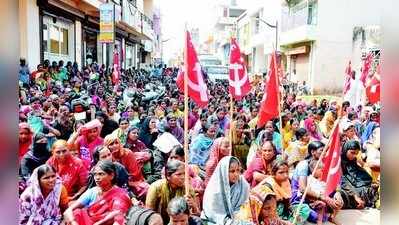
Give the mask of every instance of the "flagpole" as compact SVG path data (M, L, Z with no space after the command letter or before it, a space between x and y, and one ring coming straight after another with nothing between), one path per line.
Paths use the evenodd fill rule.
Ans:
M281 145L284 151L283 145L283 141L282 126L281 108L280 90L280 84L279 80L280 78L278 70L277 69L276 85L278 88L278 92L277 96L278 100L278 110L279 116L278 114L279 120L279 129L281 137L280 139L281 143ZM275 66L277 66L277 48L275 51ZM281 95L283 96L284 91L281 91Z
M188 147L188 80L187 55L187 22L185 25L185 36L184 41L185 39L184 50L184 54L183 58L184 62L184 110L184 148L185 168L185 195L189 195L189 186L190 188L189 181L189 175L188 158L189 160L188 154L189 156Z
M309 187L309 185L308 181L304 191L304 192L300 201L295 211L294 216L293 224L296 224L298 215L300 210L300 208L304 201L308 191ZM331 137L333 133L334 132L332 132L329 137L328 144L324 147L322 152L314 168L318 168L321 161L331 143ZM341 119L342 118L340 118L335 121L332 131L334 131L335 130L337 125L340 123ZM311 175L312 176L314 176L316 171L316 169L314 169Z
M229 94L230 100L230 123L229 136L230 148L232 151L233 147L233 131L232 133L233 129L233 109L234 105L233 98L232 94Z

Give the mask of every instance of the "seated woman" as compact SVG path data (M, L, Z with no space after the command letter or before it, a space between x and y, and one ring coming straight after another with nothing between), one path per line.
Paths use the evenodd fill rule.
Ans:
M119 163L118 162L114 162L115 167L116 171L116 185L121 188L128 189L128 184L129 176L127 171L125 167ZM112 156L111 151L107 148L103 146L98 146L93 154L93 167L100 161L111 161L112 163ZM88 179L88 188L92 188L92 187L96 186L94 175L93 173L90 173Z
M182 145L184 141L184 130L178 125L177 118L174 114L170 113L171 114L168 114L166 118L166 122L167 122L165 131L171 133Z
M250 191L249 198L246 202L241 208L237 216L239 218L249 223L258 224L288 225L292 225L291 222L280 219L277 213L277 205L276 194L269 188L265 185L258 185Z
M165 224L169 223L169 217L167 211L167 207L171 199L175 197L180 197L184 196L185 189L184 186L184 178L185 168L184 163L178 160L171 159L167 163L165 169L165 173L166 177L164 179L158 180L151 184L147 194L146 201L145 203L146 207L152 209L157 212L160 213ZM190 194L187 196L192 214L199 214L199 208L198 204L195 200L195 194L194 190L190 187Z
M265 141L262 145L255 158L248 166L248 169L244 172L244 176L245 178L251 186L252 187L256 186L256 185L267 177L271 175L271 168L273 163L276 159L277 155L277 151L275 147L271 141Z
M205 190L203 204L203 211L201 217L209 224L244 224L244 222L236 218L236 214L239 212L240 208L248 198L249 194L249 185L241 174L241 168L239 160L237 158L230 156L224 156L217 166Z
M127 139L125 144L124 147L131 150L135 156L136 159L140 165L141 168L148 170L150 170L150 165L145 164L150 163L151 155L150 151L143 142L138 139L139 129L138 127L132 126L134 127L130 127L127 131Z
M186 200L182 197L175 197L169 202L168 207L168 212L170 219L169 225L202 225L202 222L200 218L196 216L191 215L189 206Z
M189 165L189 177L191 186L195 192L198 198L196 201L201 202L205 187L203 180L198 176L198 171L196 171L196 167L192 166L194 165ZM173 159L178 160L182 162L184 162L185 158L185 153L183 147L179 146L175 146L170 152L168 160L172 160ZM165 178L165 171L164 169L162 178Z
M127 117L123 117L119 119L119 128L118 128L111 133L115 133L118 137L123 145L125 145L128 137L127 138L128 134L129 121Z
M150 116L146 118L140 127L139 136L139 140L143 142L146 146L148 148L153 150L154 148L153 144L158 137L159 133L158 129L157 128L157 119L154 117L150 117Z
M190 152L189 163L197 165L199 168L203 170L207 161L209 157L211 147L216 134L217 126L213 124L208 123L203 129L204 133L199 134L196 139L194 139L190 146Z
M34 169L43 164L50 158L51 154L47 146L48 146L48 142L46 136L42 133L38 133L34 136L33 143L33 144L31 148L22 158L20 164L20 170L19 174L22 179L27 180L31 175Z
M221 159L225 156L230 156L231 154L231 150L230 143L229 139L225 137L221 137L216 139L213 144L210 151L210 155L209 159L206 164L205 169L206 174L205 181L205 185L208 183L210 178L213 174L217 165Z
M19 162L20 162L24 155L28 152L30 147L32 143L33 136L34 134L28 123L24 122L19 124L19 154L18 152L19 158L18 156Z
M308 132L304 128L300 128L296 131L295 135L297 140L293 142L290 143L288 148L287 148L283 154L284 161L285 160L286 160L291 170L293 170L297 163L303 160L308 156L307 147L309 143L310 139Z
M318 161L323 151L324 144L319 141L311 141L308 146L308 157L304 160L300 161L293 172L291 183L292 194L291 201L292 206L298 205L301 199L307 185L311 185L308 183L312 173L312 169L310 164L313 164ZM310 214L306 216L306 220L313 222L317 221L320 214L313 209L316 207L309 208L309 204L306 203L319 201L318 205L325 205L331 210L339 210L342 206L342 200L338 193L334 193L330 196L324 196L323 192L317 191L311 188L312 189L308 189L304 205L303 205ZM322 219L326 220L327 216Z
M270 189L275 193L277 202L277 208L278 216L284 220L292 221L294 212L295 212L295 208L291 209L290 204L290 199L292 195L291 190L290 182L288 176L288 163L283 160L276 160L272 166L272 176L268 177L257 185L263 185ZM298 217L298 224L303 224L306 220L309 214L309 208L301 207Z
M149 186L144 180L142 173L141 168L134 156L133 152L128 149L123 148L118 137L114 134L110 134L105 137L104 142L104 146L108 148L111 152L113 162L118 162L124 166L127 170L129 174L129 186L138 199L144 200L146 194Z
M308 133L311 141L320 141L324 143L327 143L327 139L323 137L322 133L319 131L318 126L316 122L312 117L308 117L308 118L304 120L304 126Z
M337 117L336 113L332 111L327 111L324 116L322 120L319 124L320 130L325 138L329 138L331 133L334 126L334 123Z
M377 193L379 185L372 183L372 178L368 172L364 169L358 165L356 156L357 156L360 150L360 143L354 140L350 140L345 143L342 150L341 159L342 176L341 181L341 188L340 193L342 196L344 204L343 203L343 208L348 209L361 209L365 207L375 207L376 202L378 199L378 193Z
M80 159L82 159L85 165L88 169L90 168L92 159L91 157L96 147L103 144L103 138L100 137L100 134L102 125L100 121L95 119L80 127L79 132L73 133L67 142L72 145L72 147L78 150Z
M89 189L80 196L78 200L71 204L64 214L64 218L66 222L72 225L85 225L102 224L125 225L125 215L131 205L131 201L128 196L125 190L116 186L115 184L116 180L116 172L114 164L109 161L100 161L93 169L95 180L97 186Z
M67 146L67 142L64 140L57 140L52 147L52 152L53 156L46 162L55 169L57 173L61 178L63 184L66 188L69 196L69 200L75 200L85 191L87 187L87 183L88 171L84 165L82 160L71 155Z
M68 194L60 178L56 176L55 170L51 166L44 164L34 170L28 182L29 185L21 195L19 199L19 224L23 225L34 224L41 225L60 224L62 217L62 213L68 206Z
M237 157L240 161L240 163L245 170L247 167L247 157L248 155L252 137L251 133L248 128L249 128L247 124L244 116L240 116L242 117L237 118L237 120L231 123L232 129L231 134L232 132L232 156L233 156Z

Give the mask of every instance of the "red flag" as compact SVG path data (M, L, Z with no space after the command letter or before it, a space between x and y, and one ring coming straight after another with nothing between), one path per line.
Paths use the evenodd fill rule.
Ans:
M334 191L340 182L342 172L341 171L341 145L339 131L339 124L337 124L330 137L330 142L328 147L327 145L327 149L326 153L322 159L323 165L323 169L322 180L326 182L326 188L325 195L327 196Z
M346 68L345 72L346 76L345 77L345 81L343 91L344 96L346 94L349 89L350 91L350 85L352 77L351 61L349 61L349 63L347 67Z
M271 59L269 67L269 73L265 81L265 92L262 100L261 105L259 112L259 116L257 124L257 127L262 127L267 121L276 117L279 115L278 98L279 91L277 77L277 73L276 54L274 51L271 56Z
M362 71L360 79L361 82L362 80L363 85L366 86L366 82L371 66L371 65L373 58L372 53L369 53L363 63Z
M241 55L240 49L237 42L235 38L231 38L230 55L229 78L229 91L232 96L236 99L240 99L246 95L251 89L251 85L250 84L249 79L244 61Z
M369 102L372 104L376 103L380 101L380 65L378 65L377 68L376 73L374 74L366 88L366 94Z
M187 72L188 78L188 94L196 103L200 107L205 107L208 103L208 96L206 83L204 81L203 75L200 63L197 56L195 49L192 43L190 33L186 30L186 45L185 47L186 51L184 56L185 58L184 72L181 68L179 71L176 82L178 87L180 91L184 92L184 73Z
M112 78L112 82L114 85L119 83L120 78L120 74L119 69L120 71L119 60L119 54L117 49L114 50L113 59L113 67Z

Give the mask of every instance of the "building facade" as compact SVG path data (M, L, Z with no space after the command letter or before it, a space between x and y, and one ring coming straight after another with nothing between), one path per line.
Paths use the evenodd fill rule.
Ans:
M286 69L290 74L295 70L299 82L305 81L310 86L312 94L327 93L341 93L344 80L344 70L349 60L355 60L354 67L359 69L361 55L354 53L354 31L356 27L375 25L380 24L380 15L378 9L378 2L370 0L357 0L347 1L343 0L331 1L302 0L300 1L290 1L286 2L282 5L281 16L282 21L281 26L280 44L281 50L286 57L287 64Z
M95 62L109 66L112 65L113 55L113 51L118 51L120 56L119 61L123 68L138 67L143 64L151 64L155 57L151 57L155 50L153 41L156 41L153 20L154 16L153 11L153 0L138 0L134 1L124 0L115 0L111 1L103 0L20 0L19 5L20 31L21 35L20 44L20 56L26 59L31 69L35 69L35 66L47 59L51 61L77 62L79 66L85 66ZM99 31L100 5L107 2L114 5L115 17L114 44L104 44L99 42Z

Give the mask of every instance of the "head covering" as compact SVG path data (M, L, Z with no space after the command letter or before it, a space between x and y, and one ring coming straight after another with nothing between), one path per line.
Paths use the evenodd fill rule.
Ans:
M327 111L324 116L322 120L319 125L321 131L324 135L325 137L329 137L334 125L335 119L334 121L334 116L332 111Z
M40 140L47 137L44 134L39 132L34 136L32 150L32 156L35 160L36 161L47 160L51 155L51 154L48 148L48 143L36 143Z
M375 122L369 122L366 127L361 136L361 144L365 143L368 139L369 140L372 135L374 130L378 127L378 124Z
M205 190L203 201L203 211L204 215L211 223L220 224L229 224L225 221L233 220L235 212L239 210L242 204L248 199L249 191L249 185L243 177L244 176L240 176L237 182L230 186L229 179L229 168L231 159L234 158L238 163L239 161L236 157L228 156L224 156L218 164Z
M39 225L46 224L59 224L62 218L61 213L59 206L62 184L61 179L57 176L53 190L51 191L45 200L40 187L40 182L38 176L38 167L33 172L28 182L28 186L22 194L21 194L19 202L20 202L19 213L20 218L19 220L19 224Z
M351 141L347 141L343 146L341 156L341 163L342 173L343 179L342 177L342 182L345 183L349 182L353 188L358 188L366 186L370 186L372 182L372 178L370 174L364 169L358 165L356 158L353 160L349 160L347 157L347 152L350 150L354 150L349 147L354 143L352 142L358 142L353 140Z
M260 224L259 217L262 208L265 200L268 196L276 196L272 189L271 189L266 185L258 185L252 189L251 190L249 196L249 200L242 206L238 215L238 218L243 219L243 220L252 222L255 224Z
M208 161L207 161L205 169L207 173L207 177L205 178L206 182L206 184L209 180L218 163L225 155L224 156L221 152L221 146L225 137L222 137L215 139L212 146L211 145L210 155ZM231 154L231 149L229 154L230 156Z
M317 126L313 132L311 129L312 124L314 124L314 120L311 118L307 118L306 120L305 118L304 124L305 128L308 132L311 137L316 140L320 141L321 139L321 137L317 130Z
M28 151L31 144L32 144L33 132L29 125L29 124L24 122L19 124L19 130L24 129L26 129L28 132L28 141L25 143L19 143L19 161Z

